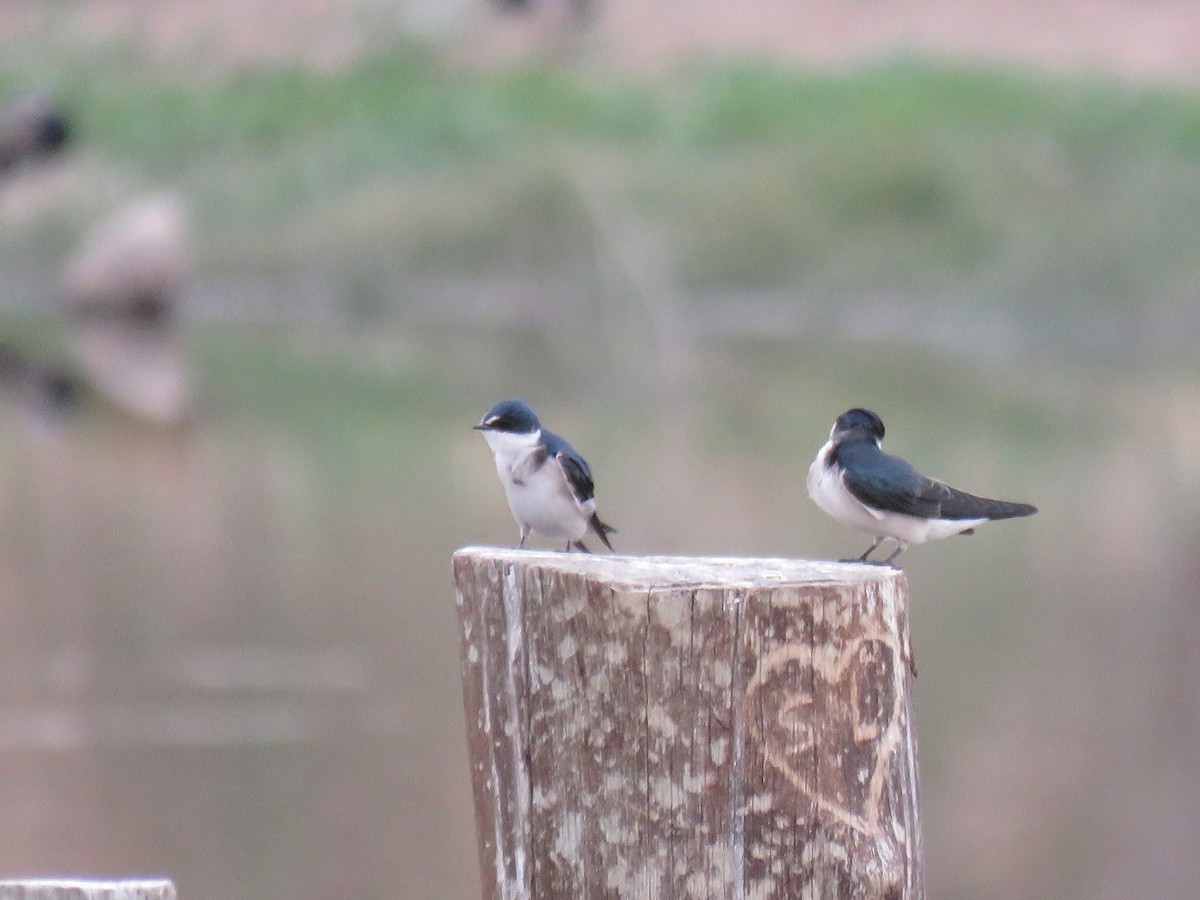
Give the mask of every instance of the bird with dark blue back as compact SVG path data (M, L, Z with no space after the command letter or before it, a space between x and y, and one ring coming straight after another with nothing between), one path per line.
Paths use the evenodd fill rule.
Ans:
M995 500L973 495L923 475L906 461L881 450L884 426L878 414L857 407L844 413L835 420L828 442L820 449L807 474L807 491L816 504L834 519L872 535L875 540L859 558L847 561L889 565L910 545L957 534L969 534L988 521L1027 516L1038 511L1034 506L1023 503ZM890 537L897 544L893 553L882 561L869 560L870 554Z
M494 455L497 472L505 491L510 509L520 529L519 547L523 548L531 532L551 540L566 541L566 548L589 552L582 540L590 529L611 552L612 548L607 535L616 531L600 520L596 512L592 474L587 462L566 440L543 427L534 411L522 399L504 399L493 406L474 428L482 433Z

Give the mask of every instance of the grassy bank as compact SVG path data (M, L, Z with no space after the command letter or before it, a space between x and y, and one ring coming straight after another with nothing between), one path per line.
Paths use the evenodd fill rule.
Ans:
M0 97L33 82L54 90L80 117L76 159L108 184L174 187L195 203L201 274L313 270L341 280L385 311L401 302L406 277L451 275L592 283L596 292L612 291L603 269L630 267L612 247L633 244L683 297L770 294L802 303L817 326L863 298L886 298L926 313L995 313L1052 340L1120 347L1130 342L1130 324L1167 316L1163 335L1135 328L1138 347L1200 328L1191 309L1200 278L1194 238L1200 199L1200 98L1182 93L999 71L966 71L902 61L843 74L803 73L758 66L699 68L667 78L599 82L582 74L544 69L482 74L452 70L424 52L394 47L331 74L298 68L243 71L220 78L163 72L116 53L55 60L54 66L0 65ZM89 222L60 210L0 247L0 267L33 257L51 265Z

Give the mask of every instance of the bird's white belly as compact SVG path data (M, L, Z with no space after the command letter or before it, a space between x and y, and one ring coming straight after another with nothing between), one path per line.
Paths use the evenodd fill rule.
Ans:
M819 508L838 521L877 537L889 537L905 543L923 543L929 540L944 538L970 529L989 521L985 518L957 520L927 519L900 513L871 510L854 497L845 486L840 468L832 468L827 465L827 456L833 444L827 442L810 467L806 483L808 493Z
M829 446L827 443L810 467L806 483L808 493L818 507L839 522L879 536L886 535L887 531L881 530L881 520L850 494L843 484L840 470L828 468L825 459Z
M882 512L878 520L878 529L873 534L891 537L906 543L923 543L930 540L941 539L969 530L988 521L986 518L960 520L942 519L926 519L898 513Z
M576 501L557 464L551 459L535 471L526 473L514 479L512 471L500 470L510 508L516 520L547 539L579 541L586 533L590 516L594 509L594 500L583 504Z

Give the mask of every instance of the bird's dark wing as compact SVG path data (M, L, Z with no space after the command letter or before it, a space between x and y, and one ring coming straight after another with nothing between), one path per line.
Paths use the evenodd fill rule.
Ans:
M925 496L928 480L903 459L885 453L872 441L854 441L840 444L835 451L835 459L843 471L843 482L849 492L863 504L874 509L928 518L940 516L940 505L936 499Z
M1029 504L985 498L954 488L939 481L926 478L927 484L922 494L931 499L936 499L940 507L940 518L953 520L983 518L994 520L1026 516L1037 512L1037 508Z
M548 453L558 460L576 498L582 503L594 497L594 486L590 469L587 463L566 440L553 433L543 430L542 441Z
M843 469L843 482L852 495L866 505L875 509L921 517L955 520L980 518L999 519L1030 515L1038 510L1030 505L979 497L922 475L903 459L885 453L872 442L857 441L838 446L836 458Z

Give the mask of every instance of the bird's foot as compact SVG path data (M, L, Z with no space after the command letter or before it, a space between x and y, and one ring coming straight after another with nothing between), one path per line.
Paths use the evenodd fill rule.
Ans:
M866 559L859 557L860 558L839 559L839 563L868 565L870 566L883 567L899 570L901 567L891 560L880 560Z

